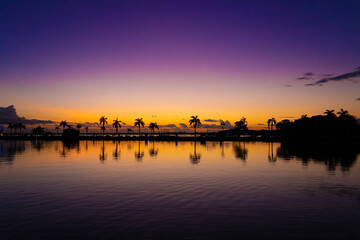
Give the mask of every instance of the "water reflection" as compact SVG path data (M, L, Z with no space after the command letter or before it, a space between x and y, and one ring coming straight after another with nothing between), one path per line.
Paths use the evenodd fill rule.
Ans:
M246 161L248 154L248 150L245 145L245 142L241 143L242 142L234 142L233 145L233 150L235 154L235 157L238 159L242 160L244 162Z
M360 152L358 146L342 144L320 144L314 145L304 144L247 142L174 142L170 143L166 142L144 142L138 141L134 142L130 141L123 142L119 141L93 141L93 145L87 141L73 142L52 141L36 141L4 141L0 142L0 163L12 164L18 156L24 155L29 151L49 154L52 152L58 153L60 157L67 158L73 155L80 156L98 156L101 164L107 159L108 153L112 156L114 160L118 160L122 153L122 159L133 159L135 157L136 162L141 162L147 158L157 159L173 157L178 157L185 152L186 156L181 159L190 159L190 164L195 165L201 164L204 157L202 153L206 153L206 158L213 156L217 159L221 158L228 159L238 159L246 163L251 156L258 155L263 157L259 158L267 163L279 163L279 160L286 161L300 161L303 165L308 166L311 162L324 165L328 171L333 172L339 169L342 171L349 171L353 166ZM250 148L251 154L248 153ZM131 154L130 158L127 154Z
M121 142L117 141L115 143L115 149L113 153L113 158L114 160L118 160L118 159L120 156L120 151L118 146L120 143Z
M4 142L0 142L0 164L12 164L14 161L16 155L21 155L25 150L25 146L23 141L2 141Z
M296 144L282 143L280 147L277 150L277 155L285 160L291 160L295 158L302 161L303 165L307 166L311 162L320 163L324 163L327 167L327 169L331 172L335 171L337 166L340 166L342 171L349 171L354 164L360 151L360 147L349 144Z
M105 153L105 144L103 139L101 149L99 156L100 161L103 163L104 163L105 159L106 161L107 155Z
M153 140L152 144L152 148L149 149L149 152L150 156L156 158L159 152L159 151L158 147L156 150L155 147L155 143Z
M194 143L194 152L192 153L190 153L190 160L191 164L195 164L196 165L200 163L201 155L200 153L197 153L196 144L197 144L195 140Z
M277 155L274 155L274 145L273 147L274 143L272 142L267 143L269 144L268 159L269 162L271 163L275 163L277 159Z
M142 162L142 160L144 156L144 151L142 151L140 145L140 141L138 141L138 150L134 152L134 154L136 161L141 162Z

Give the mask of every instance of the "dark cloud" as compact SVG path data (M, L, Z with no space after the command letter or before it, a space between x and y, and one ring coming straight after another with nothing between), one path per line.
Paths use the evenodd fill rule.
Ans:
M304 74L305 77L313 76L315 74L312 72L307 72L305 73Z
M313 78L314 77L310 77L302 76L304 77L300 77L295 80L312 80Z
M220 122L220 120L210 119L205 119L204 122Z
M292 87L294 86L288 84L283 87L289 88L287 87Z
M256 124L261 126L266 124L259 123L260 124Z
M354 69L357 71L355 71L339 75L332 77L328 77L320 79L313 83L306 84L305 86L322 86L322 85L331 81L339 82L342 81L350 81L354 78L360 77L360 67Z
M187 126L185 123L181 123L178 125L182 128L188 128L188 124Z
M178 127L174 124L169 124L165 125L161 125L158 127L162 127L163 129L163 127L168 128L176 128Z
M360 98L355 99L359 101L360 101Z

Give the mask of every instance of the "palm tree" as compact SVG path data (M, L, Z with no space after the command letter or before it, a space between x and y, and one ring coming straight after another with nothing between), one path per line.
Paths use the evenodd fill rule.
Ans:
M349 116L349 112L346 110L342 109L341 108L339 112L336 113L340 116L338 117L345 117Z
M26 128L26 126L22 123L18 123L17 126L19 128L20 132L21 135L21 130L25 130Z
M267 123L268 125L268 127L269 131L271 126L271 132L272 130L274 125L276 125L276 121L275 118L270 118L272 119L268 119Z
M12 132L15 127L13 123L9 123L8 126L9 130L10 128L11 134L12 136Z
M63 121L61 121L59 126L61 127L62 126L63 127L63 131L66 129L64 128L68 126L68 124L66 120Z
M73 128L71 127L73 126L68 124L67 127L69 129Z
M150 122L152 123L150 123L148 128L153 132L153 136L154 134L155 129L159 129L159 127L156 122L154 123Z
M222 132L224 129L225 123L222 121L221 120L220 127L222 128Z
M113 126L116 130L117 135L118 133L118 128L121 128L121 124L119 123L122 122L118 120L118 118L115 120L113 120Z
M327 116L330 117L335 118L336 116L334 112L334 110L327 110L323 113Z
M134 131L130 128L128 128L127 131L129 133L133 132Z
M138 126L139 128L139 138L140 136L140 129L141 125L143 128L145 124L142 119L144 118L139 118L135 119L135 121L134 125L135 127Z
M32 130L32 135L39 136L39 135L43 135L45 133L44 128L43 128L40 126L38 126L38 127Z
M87 126L83 129L85 129L87 135L88 133L88 126Z
M19 124L17 123L14 124L15 135L16 135Z
M247 130L247 122L246 118L243 117L240 121L235 122L235 128L241 130Z
M81 124L77 124L76 127L78 130L80 134L80 128L81 130L82 126Z
M190 126L193 125L194 127L194 133L196 138L196 128L201 125L201 122L197 115L195 116L191 116L191 119L189 120Z
M59 126L55 126L56 133L58 134Z
M105 131L106 127L105 129L105 124L108 124L107 119L105 116L102 116L99 121L101 122L99 123L104 125L101 127L102 132L103 130L103 136Z

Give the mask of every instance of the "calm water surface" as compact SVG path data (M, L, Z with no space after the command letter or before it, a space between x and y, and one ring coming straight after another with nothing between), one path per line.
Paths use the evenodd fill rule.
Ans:
M359 149L339 147L306 147L276 143L212 142L203 143L185 142L140 142L82 141L78 144L64 144L60 142L43 142L1 141L0 147L0 239L222 239L226 238L259 239L357 239L360 220L360 178Z

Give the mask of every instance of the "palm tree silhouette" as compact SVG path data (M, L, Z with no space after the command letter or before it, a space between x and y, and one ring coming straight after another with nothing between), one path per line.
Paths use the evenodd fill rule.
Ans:
M55 126L56 133L58 134L59 126Z
M85 129L87 135L88 133L88 126L87 126L83 129Z
M154 135L154 133L155 129L159 129L159 127L156 122L154 123L152 122L150 123L148 128L153 132L153 137Z
M118 118L115 120L113 120L113 126L116 130L117 135L118 133L118 128L121 128L121 124L119 123L122 122L118 120Z
M201 122L197 115L195 116L191 116L191 119L189 120L190 126L193 125L194 127L194 133L196 138L196 128L201 125Z
M66 120L63 121L61 121L59 126L61 127L62 125L63 129L63 133L64 131L66 126L67 128L68 124Z
M323 113L327 116L330 117L335 118L336 116L334 112L336 111L334 110L327 110Z
M17 123L16 123L12 126L14 126L15 134L16 135L19 124Z
M135 127L138 126L139 128L139 138L140 136L140 129L141 125L143 128L145 124L142 119L144 118L139 118L135 119L135 121L134 125Z
M133 132L134 131L130 128L128 128L127 131L129 133Z
M20 135L22 133L21 130L25 130L26 128L26 126L22 123L18 123L17 126L19 128L20 132Z
M12 122L8 124L8 128L10 129L11 133L12 136L12 132L14 128L15 127L13 123Z
M346 110L342 109L341 108L339 112L336 113L340 116L338 117L345 117L349 116L349 112Z
M105 131L106 130L105 125L106 124L108 124L107 119L105 116L102 116L99 121L101 125L102 123L103 127L102 125L101 129L103 132L103 136Z
M235 128L239 129L240 130L247 130L247 122L246 118L243 117L240 121L235 122Z
M269 131L271 126L271 132L272 130L274 125L276 125L276 121L275 118L270 118L272 119L268 119L267 123L268 125L268 127Z
M220 127L222 128L222 132L224 129L225 123L222 121L221 120Z
M80 134L80 128L81 130L82 126L81 124L77 124L76 127L78 130Z

